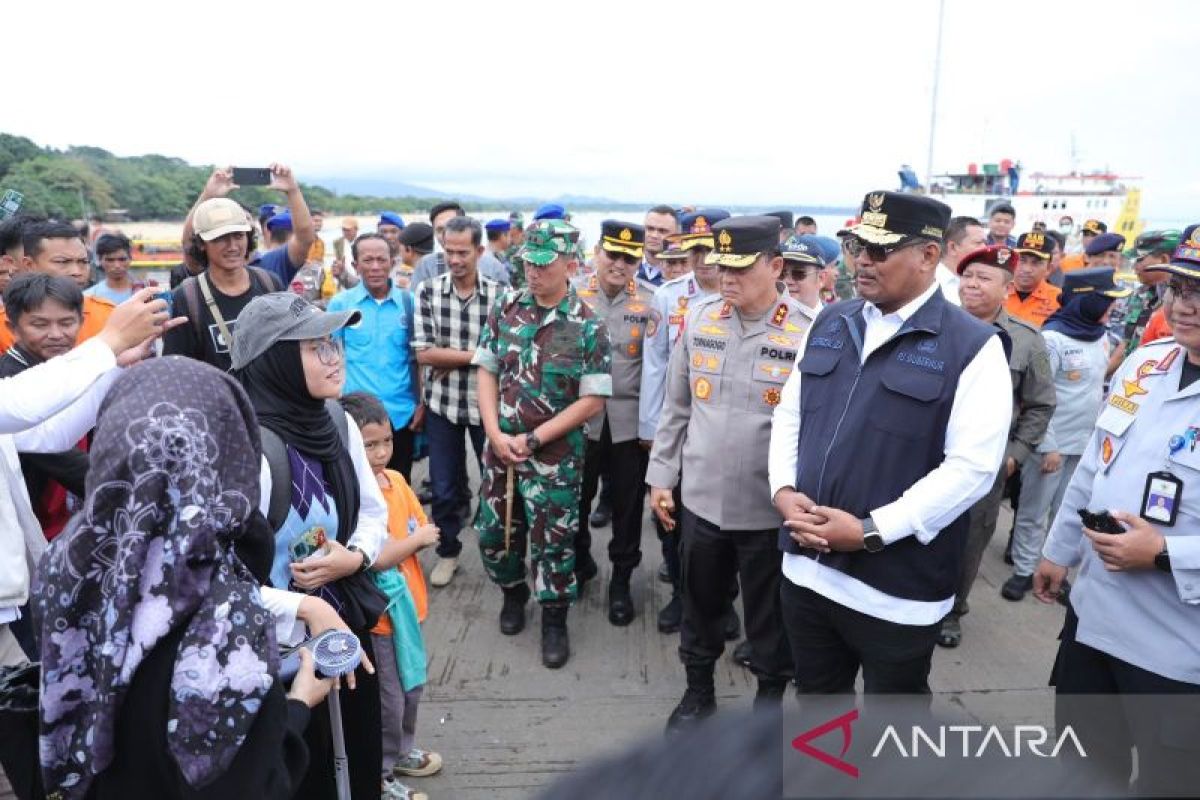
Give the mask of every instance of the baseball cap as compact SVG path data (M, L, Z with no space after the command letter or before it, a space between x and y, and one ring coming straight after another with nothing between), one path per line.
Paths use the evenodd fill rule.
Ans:
M556 220L563 220L566 215L566 210L562 205L554 203L546 203L538 207L535 212L533 218L536 221L551 219Z
M246 213L240 205L231 199L220 197L209 199L198 205L193 215L193 230L204 241L208 242L230 233L239 232L249 233L252 228Z
M355 324L361 319L361 312L356 309L338 312L324 311L304 298L290 292L277 292L255 297L240 313L230 349L232 369L241 369L279 341L297 341L323 338L344 327Z
M1144 232L1136 238L1131 253L1126 254L1139 258L1149 255L1163 253L1172 254L1179 245L1183 238L1181 231L1176 229L1169 229L1165 230L1156 230Z
M402 229L406 227L404 221L400 215L394 212L385 211L380 213L380 218L377 223L377 228L382 225L391 225Z
M545 266L550 264L563 254L571 255L576 253L579 236L579 230L565 221L544 219L534 222L526 232L524 244L519 252L520 259L536 266Z
M1081 228L1081 233L1097 235L1107 232L1107 225L1102 221L1095 219L1088 219L1083 224Z
M1044 261L1051 259L1055 246L1055 241L1043 231L1031 231L1022 234L1018 239L1016 249L1018 253L1034 256Z
M785 261L821 268L826 264L819 248L813 242L804 240L800 237L793 235L786 240L780 247L781 255Z
M286 210L268 219L266 225L268 230L284 229L289 230L293 230L293 220L290 211Z

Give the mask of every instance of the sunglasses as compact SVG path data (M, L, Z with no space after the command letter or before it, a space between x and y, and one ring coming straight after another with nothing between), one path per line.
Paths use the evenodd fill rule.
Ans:
M803 281L811 275L816 274L820 269L814 265L807 266L801 265L788 265L785 270L785 275L792 280L797 281Z
M843 243L846 252L853 258L857 258L859 254L865 252L869 260L876 263L882 262L898 251L911 247L924 245L928 240L917 238L903 239L896 243L888 245L881 245L867 242L855 236L847 236Z
M620 252L616 252L605 249L604 251L610 260L615 261L623 261L628 264L636 264L640 263L640 259L627 253Z

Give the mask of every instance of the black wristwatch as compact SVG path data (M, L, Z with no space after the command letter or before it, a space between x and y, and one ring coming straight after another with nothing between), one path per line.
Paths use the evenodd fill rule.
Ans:
M365 572L369 567L371 562L367 554L355 545L350 545L347 549L352 552L360 554L362 558L362 563L357 572Z
M869 516L860 520L863 530L863 539L864 549L870 553L877 553L884 549L885 543L881 533L878 530L872 518Z
M1154 563L1155 567L1158 569L1168 573L1172 572L1172 568L1165 540L1162 551L1155 556Z
M536 432L531 431L526 434L526 443L530 451L531 452L535 452L541 448L542 444L541 440L537 437Z

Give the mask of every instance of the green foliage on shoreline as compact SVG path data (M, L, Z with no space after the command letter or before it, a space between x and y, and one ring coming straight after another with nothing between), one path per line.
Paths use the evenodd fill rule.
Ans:
M130 220L183 219L203 187L213 167L191 165L180 159L157 155L120 157L96 147L70 147L64 150L40 147L27 138L0 132L0 190L15 189L25 195L21 211L71 220L121 210ZM403 197L378 197L346 194L341 196L322 186L301 184L309 206L333 214L371 214L383 209L405 212L423 211L437 202L437 198ZM232 196L253 209L264 203L284 203L280 193L257 186L237 190ZM463 203L470 210L483 210L480 204Z

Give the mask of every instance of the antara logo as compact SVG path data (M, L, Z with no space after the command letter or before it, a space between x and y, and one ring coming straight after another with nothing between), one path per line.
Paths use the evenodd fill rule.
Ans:
M1055 758L1068 745L1081 757L1086 759L1087 755L1072 726L1066 725L1055 740L1047 728L1039 725L1016 725L1007 733L998 725L942 725L929 728L913 724L906 739L895 725L888 725L869 756L874 759L891 754L904 758L935 757L981 758L988 755L1001 755L1006 758L1018 758L1028 755L1043 758ZM860 777L859 767L844 759L853 741L852 725L859 719L859 711L855 709L808 730L792 740L791 744L794 749L853 778ZM841 747L837 755L818 748L812 742L834 731L841 731Z

